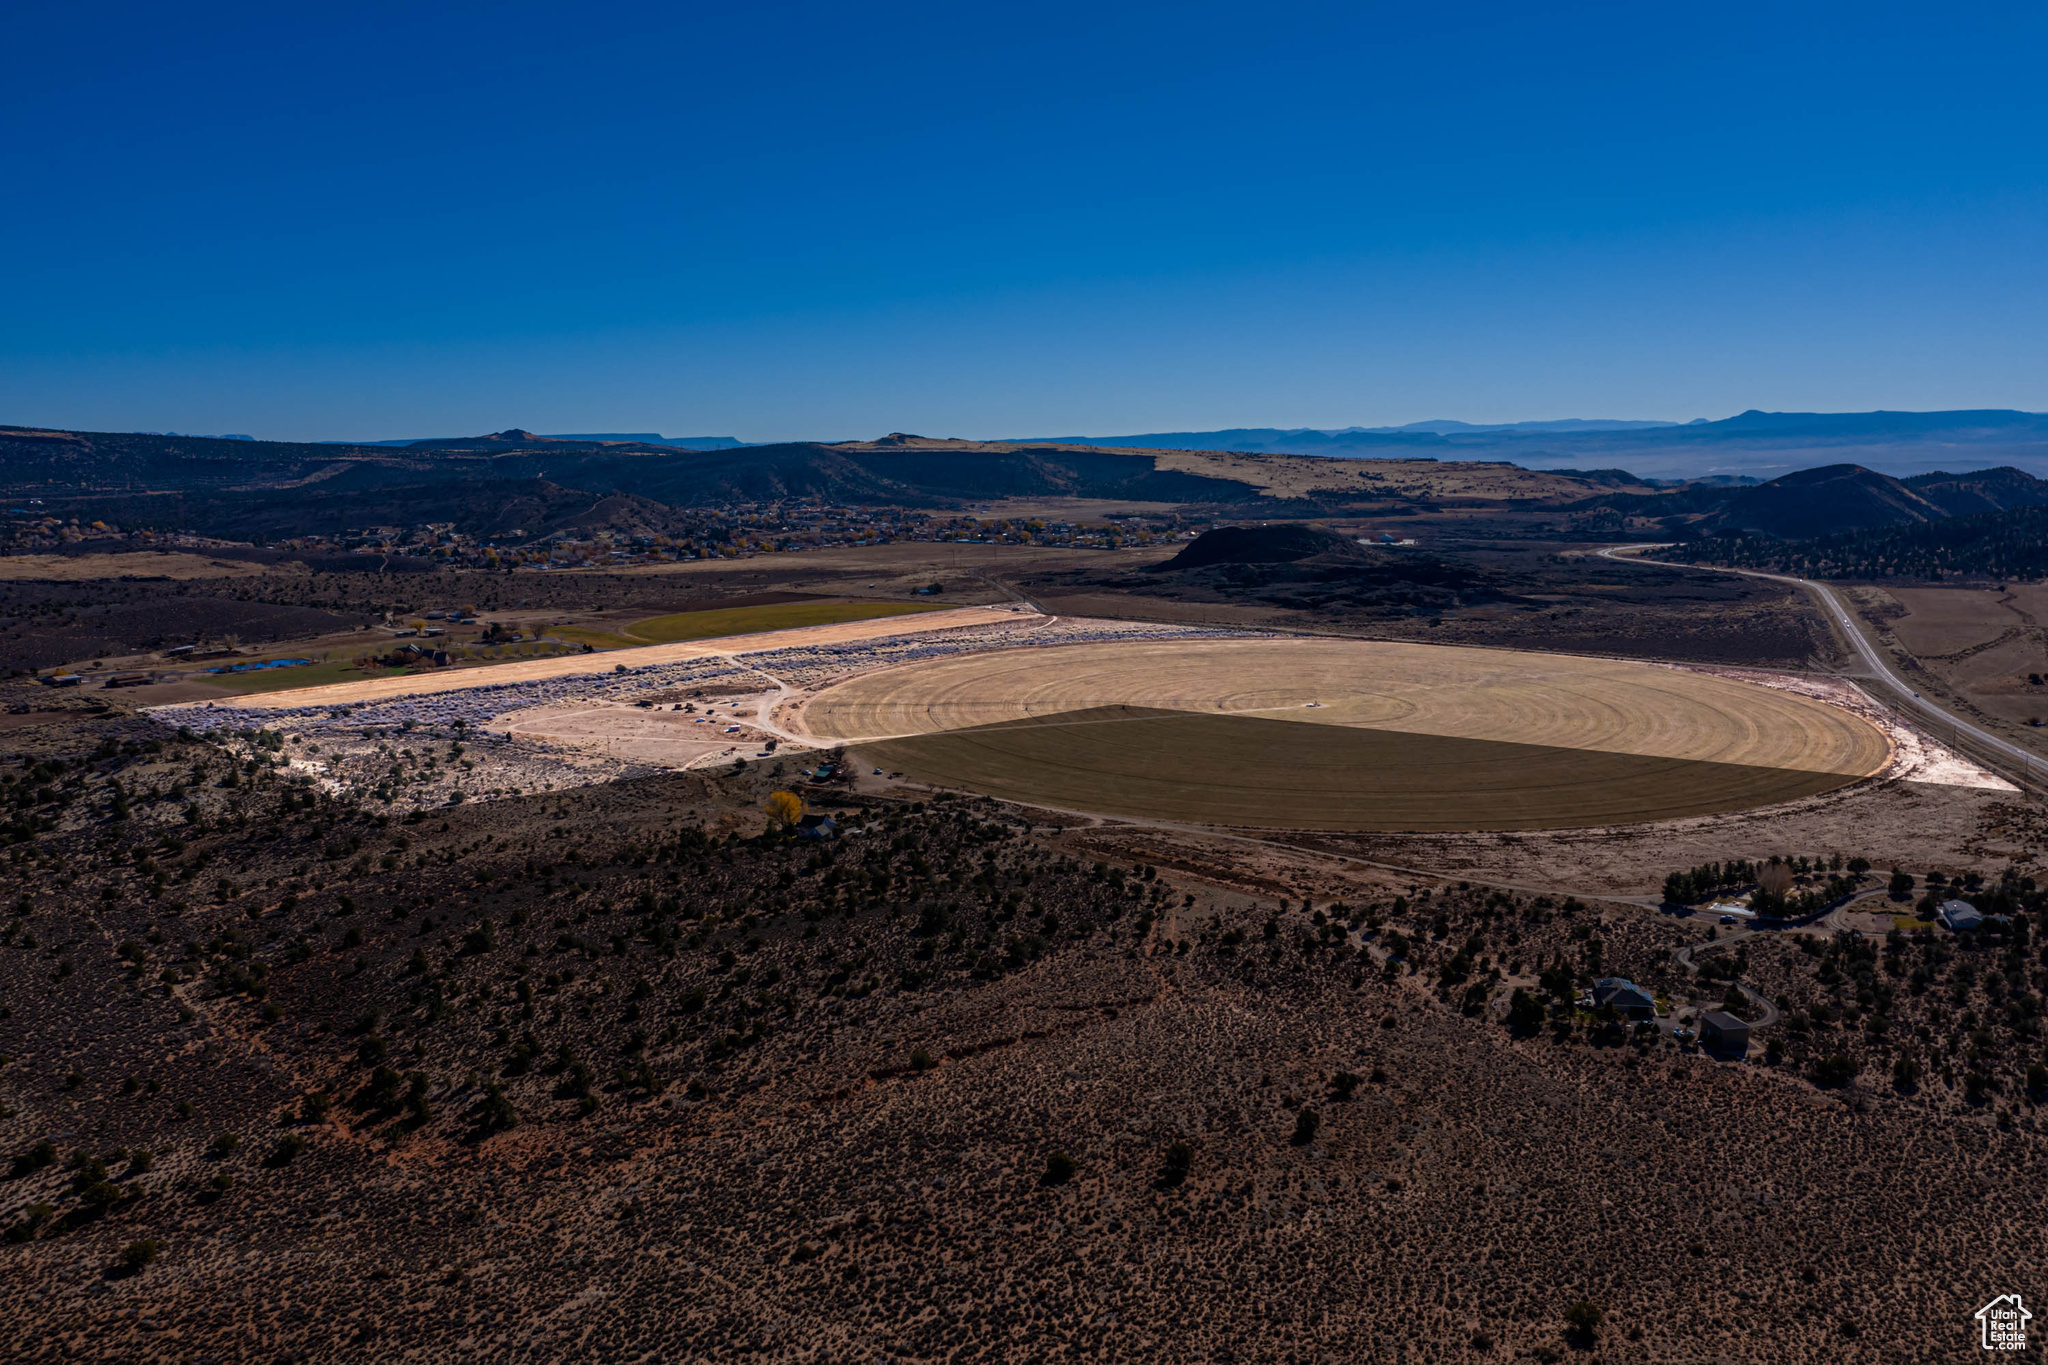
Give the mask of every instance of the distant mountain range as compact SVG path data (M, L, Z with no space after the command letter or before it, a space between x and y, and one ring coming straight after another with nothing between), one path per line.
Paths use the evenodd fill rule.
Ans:
M1765 481L1795 470L1848 462L1894 476L2008 466L2048 477L2048 415L2007 409L1915 412L1806 413L1751 410L1721 420L1562 419L1486 424L1439 418L1393 426L1327 429L1278 427L1149 432L1123 435L1011 438L989 443L1161 450L1212 450L1350 458L1435 458L1441 460L1502 460L1536 470L1621 469L1650 480ZM762 448L729 436L671 437L653 433L606 432L541 435L517 431L524 442L598 442L704 451ZM373 448L489 449L473 437L318 443Z
M2048 415L2011 410L1964 410L1935 412L1779 413L1751 410L1726 419L1682 423L1586 419L1482 425L1442 420L1379 428L1310 429L1252 428L1062 438L1062 443L1124 448L1235 450L1256 453L1395 458L1428 454L1440 459L1502 459L1531 469L1624 468L1644 479L1694 479L1714 476L1768 479L1793 470L1848 461L1893 475L2007 465L2048 476Z
M669 437L654 433L580 433L576 434L544 434L537 439L588 442L625 443L668 446L696 450L740 449L747 444L732 437L716 436L694 437ZM399 439L357 442L323 441L316 444L390 448L426 447L445 448L462 445L467 438L403 438ZM518 433L531 439L531 433ZM251 439L246 437L232 437L226 439Z
M1475 424L1449 419L1435 419L1396 426L1363 427L1355 426L1337 429L1289 428L1249 428L1206 431L1163 432L1117 437L1014 438L1019 440L1150 448L1251 449L1253 445L1299 445L1319 447L1357 437L1567 433L1644 430L1684 425L1675 421L1604 419L1558 419L1495 424ZM1275 449L1267 453L1325 454L1324 449Z
M1380 515L1484 507L1563 517L1557 528L1683 538L1803 540L2048 507L2048 416L1996 410L1930 413L1800 414L1749 412L1722 421L1659 425L1586 422L1440 430L1293 432L1271 429L1149 434L1082 443L967 441L892 434L875 440L748 445L733 438L639 438L630 433L542 436L518 428L466 437L357 445L0 427L0 492L12 512L194 530L238 540L395 523L452 522L479 533L608 525L637 532L661 528L685 510L792 500L947 509L1019 497L1194 504L1216 519Z

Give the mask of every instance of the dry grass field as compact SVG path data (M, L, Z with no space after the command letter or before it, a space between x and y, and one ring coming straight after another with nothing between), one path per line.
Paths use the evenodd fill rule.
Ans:
M2048 754L2048 729L2039 726L2048 716L2048 585L2012 585L1989 588L1862 587L1852 597L1905 657L1900 660L1938 692L1947 692L2015 742Z
M427 674L416 674L276 692L242 702L246 705L283 709L351 704L506 683L605 673L620 669L771 648L832 645L918 631L941 630L1012 619L1012 613L1004 609L974 607L921 613L913 622L887 618L720 638L710 643L686 641L585 655L572 655Z
M1295 498L1335 492L1354 497L1394 496L1432 501L1455 499L1505 503L1511 500L1571 499L1586 496L1584 481L1559 473L1525 469L1496 461L1412 459L1340 458L1274 454L1162 450L1141 452L1156 456L1158 468L1247 483L1276 498Z
M1982 647L2014 632L2025 623L2000 600L2001 594L1990 590L1957 588L1901 588L1889 590L1908 610L1892 625L1901 643L1922 659L1952 655L1965 650Z
M279 566L214 559L200 553L165 552L71 555L38 554L0 556L0 581L86 582L127 577L166 578L179 581L218 578L250 578L280 572ZM284 566L282 572L304 574L301 565Z
M1375 830L1564 828L1747 809L1839 787L1881 770L1891 754L1887 740L1864 720L1818 701L1705 674L1616 661L1368 641L1265 639L1078 646L937 660L859 676L821 693L804 708L799 723L821 738L862 743L874 762L924 780L1043 805L1163 819L1267 827Z

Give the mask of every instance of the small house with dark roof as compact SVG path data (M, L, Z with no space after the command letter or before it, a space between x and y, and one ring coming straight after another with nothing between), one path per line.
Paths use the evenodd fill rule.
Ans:
M1652 994L1625 978L1603 978L1595 981L1591 995L1596 1006L1611 1006L1626 1017L1636 1020L1654 1019L1655 1013L1655 1001Z

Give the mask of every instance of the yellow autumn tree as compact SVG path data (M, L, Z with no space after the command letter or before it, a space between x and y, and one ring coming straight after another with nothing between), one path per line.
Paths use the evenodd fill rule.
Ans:
M787 828L797 825L804 813L804 802L799 796L787 791L776 791L768 796L764 804L764 808L772 825L779 828Z

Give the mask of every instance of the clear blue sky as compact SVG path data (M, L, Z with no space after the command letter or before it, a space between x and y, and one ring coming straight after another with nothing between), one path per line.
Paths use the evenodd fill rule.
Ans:
M10 9L8 78L0 84L0 422L369 439L526 428L836 438L881 434L1004 435L1581 416L1694 418L1753 408L2048 407L2048 12L2037 4L1182 4L293 5L29 4Z

